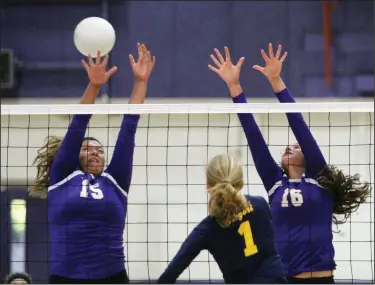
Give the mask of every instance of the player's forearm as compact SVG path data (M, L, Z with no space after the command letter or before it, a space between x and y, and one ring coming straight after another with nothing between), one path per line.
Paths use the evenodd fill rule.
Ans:
M271 154L260 130L257 124L253 115L249 113L245 113L241 114L238 114L239 119L243 128L247 141L249 147L253 158L256 169L264 184L267 191L273 187L274 183L278 181L280 175L282 175L282 171L273 158ZM240 94L232 99L234 103L247 103L244 93L240 93ZM239 89L233 91L239 92Z
M126 114L124 116L116 143L111 162L107 168L107 171L125 191L128 191L130 186L132 176L133 160L135 144L135 136L138 123L140 116L135 114ZM135 79L132 92L128 104L140 104L144 103L147 90L147 81L139 80Z
M147 81L139 80L136 79L134 83L132 91L129 102L127 103L132 104L142 104L144 103L147 91Z
M90 82L87 87L83 95L80 100L80 104L94 104L97 96L100 90L100 86L99 85L95 85Z
M180 248L176 255L170 263L164 273L159 277L158 283L162 284L162 283L166 284L175 283L176 280L198 255L202 251L200 250L206 249L205 236L206 230L201 228L201 222L189 235L183 243Z
M174 284L176 281L178 277L176 274L165 271L159 278L157 282L159 284Z
M135 136L139 119L139 115L124 115L114 150L110 164L108 166L107 171L125 191L128 191L130 186L132 175L133 162L135 143Z
M59 150L58 150L51 168L50 179L51 177L50 183L51 185L56 183L67 177L70 174L76 169L82 144L91 115L89 114L82 114L78 115L74 115Z
M191 256L190 251L194 251L194 248L190 248L185 249L181 249L169 264L167 268L164 273L160 276L157 283L160 284L171 284L175 283L178 278L183 272L191 263L196 256L197 255L192 255Z
M307 168L311 175L315 175L319 173L326 164L324 157L318 145L306 123L301 113L287 113L287 118L290 126L301 148L306 160ZM295 101L294 97L293 97L286 87L281 91L276 93L277 97L281 103L294 103Z

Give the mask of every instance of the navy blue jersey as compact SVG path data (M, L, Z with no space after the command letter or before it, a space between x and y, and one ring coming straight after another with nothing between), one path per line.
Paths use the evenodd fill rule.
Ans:
M95 177L91 174L83 173L79 166L79 154L89 120L92 115L75 115L72 121L51 167L50 176L50 185L48 189L48 214L50 238L50 274L75 279L100 279L108 277L125 269L123 238L127 208L127 196L131 181L135 134L139 115L125 115L122 124L111 161L101 176Z
M301 148L306 162L306 172L302 179L288 179L280 167L273 158L252 114L237 114L244 130L256 169L269 195L271 211L273 218L277 250L281 257L288 277L292 277L304 272L335 270L333 239L332 232L333 198L331 194L317 183L316 179L319 173L326 166L326 162L315 140L300 113L287 113L288 122ZM286 89L276 95L280 102L295 102L289 91ZM233 99L234 103L247 103L243 93Z
M262 197L246 196L247 200L250 202L248 208L237 216L237 221L229 228L221 228L216 221L214 217L207 217L201 222L196 227L187 238L176 255L158 281L158 283L174 283L182 272L186 269L196 256L203 250L208 250L212 255L217 263L223 274L224 281L227 283L251 283L252 281L264 279L269 280L278 280L284 276L283 267L279 256L276 251L271 216L268 204Z

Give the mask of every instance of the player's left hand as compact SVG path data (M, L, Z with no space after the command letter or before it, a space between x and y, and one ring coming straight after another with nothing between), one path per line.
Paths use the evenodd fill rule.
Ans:
M129 58L131 67L134 75L137 80L146 81L147 81L151 74L154 67L156 61L156 57L151 55L151 52L147 49L146 45L138 43L137 45L138 53L138 59L136 62L134 58L130 53Z
M258 65L254 65L253 68L254 69L260 72L267 77L270 81L281 76L280 75L282 69L282 65L287 56L287 52L284 52L283 56L280 58L282 47L283 46L279 45L277 50L276 55L274 55L273 48L272 44L270 42L268 48L269 49L269 53L267 57L267 55L263 49L261 50L261 54L265 62L265 66L263 67Z
M209 69L213 71L219 75L228 85L235 84L239 83L239 79L241 68L245 58L241 57L238 61L236 65L234 65L231 61L229 49L226 47L224 47L225 55L225 61L219 50L215 48L214 50L216 54L217 58L212 54L211 53L210 57L217 67L217 68L213 67L212 65L208 65Z

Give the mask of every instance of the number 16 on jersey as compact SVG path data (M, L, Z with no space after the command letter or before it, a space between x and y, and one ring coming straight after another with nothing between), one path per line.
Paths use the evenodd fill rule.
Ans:
M289 194L292 206L297 207L298 207L302 206L303 202L303 198L302 191L297 189L290 189L286 188L283 193L281 203L281 207L289 207L288 196Z

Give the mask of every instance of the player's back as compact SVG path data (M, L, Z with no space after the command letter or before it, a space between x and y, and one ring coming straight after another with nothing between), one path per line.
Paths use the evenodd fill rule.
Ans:
M279 277L279 282L282 283L284 274L283 267L281 260L276 250L274 238L274 234L269 206L263 197L245 196L250 203L246 210L237 216L238 220L230 227L224 229L220 227L213 217L206 218L199 226L206 227L206 240L207 248L213 256L218 264L223 274L223 277L226 283L262 283L271 282Z

